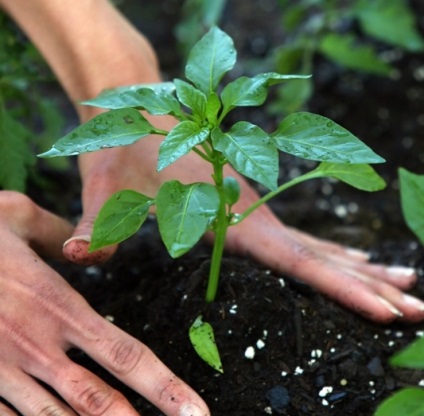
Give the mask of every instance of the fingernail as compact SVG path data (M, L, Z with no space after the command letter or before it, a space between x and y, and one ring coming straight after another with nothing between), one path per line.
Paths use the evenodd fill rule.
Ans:
M89 243L91 242L91 236L89 235L81 235L79 236L74 236L64 242L63 247L64 247L70 243L70 242L75 241L83 241Z
M180 410L179 416L208 416L209 414L210 413L205 411L195 404L189 403L191 404L184 405Z
M407 294L404 294L403 296L405 303L406 303L417 308L420 311L424 311L424 303L419 299Z
M414 268L399 266L392 266L387 268L388 273L392 275L393 276L404 277L408 277L412 276L415 272L415 270Z
M376 297L382 305L386 307L391 313L399 317L403 317L403 313L399 310L392 304L386 299L380 296L376 295Z
M368 260L370 259L370 253L367 252L359 249L348 247L350 248L346 248L345 250L347 254L361 259Z

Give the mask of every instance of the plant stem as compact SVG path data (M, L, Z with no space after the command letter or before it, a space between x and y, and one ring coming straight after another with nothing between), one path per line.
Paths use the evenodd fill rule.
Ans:
M215 237L213 249L206 296L206 302L210 303L215 299L217 291L221 266L227 230L229 225L229 218L227 214L224 191L223 184L223 165L219 162L214 163L214 175L215 185L220 197L220 204L215 229L214 228Z
M256 209L263 204L281 192L295 185L308 180L318 178L326 176L316 169L303 175L293 179L280 186L274 191L270 192L258 200L242 213L237 216L237 221L234 223L236 224L242 221Z

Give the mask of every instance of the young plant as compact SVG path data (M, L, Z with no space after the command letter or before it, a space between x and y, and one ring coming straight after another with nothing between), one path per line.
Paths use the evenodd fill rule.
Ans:
M265 73L250 77L242 76L221 88L221 80L236 64L236 52L231 38L215 26L192 48L185 70L187 81L176 79L172 82L149 85L138 85L105 91L96 98L82 104L100 107L109 110L77 128L56 142L44 157L75 155L111 147L129 145L153 133L166 136L160 145L157 170L161 171L192 151L213 167L212 184L199 182L183 184L176 180L163 183L156 195L147 196L131 190L119 191L107 201L95 221L90 251L121 242L136 232L145 220L151 206L156 204L156 214L161 236L170 255L175 258L189 251L209 229L215 235L206 299L209 303L215 299L227 229L242 221L259 206L289 187L310 179L333 177L365 191L381 190L385 185L384 180L367 164L385 161L347 130L327 118L307 112L294 113L285 118L274 132L268 133L248 121L240 121L225 130L222 122L235 107L258 106L264 103L270 86L293 79L302 79L306 76ZM240 196L240 186L234 177L224 177L223 169L228 163L242 175L262 185L270 191L244 212L234 212L233 208ZM278 151L321 162L315 169L286 183L278 185L279 158ZM170 132L154 128L138 110L144 110L154 115L171 114L179 122Z

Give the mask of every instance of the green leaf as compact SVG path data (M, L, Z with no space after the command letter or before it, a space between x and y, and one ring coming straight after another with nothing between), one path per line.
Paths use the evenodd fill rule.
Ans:
M137 232L146 219L150 206L154 204L154 200L140 193L130 190L124 190L116 193L108 199L99 212L94 223L94 227L90 247L90 251L94 251L98 249L109 245L118 244Z
M192 85L184 81L175 78L174 83L176 87L177 96L180 102L190 109L192 110L193 114L198 116L202 119L204 119L206 110L207 99L205 95L199 90Z
M386 184L382 177L378 175L372 167L366 164L335 164L322 162L314 172L318 173L322 177L332 177L348 184L360 190L372 192L384 189Z
M367 34L375 38L395 46L399 46L413 52L424 51L424 40L417 28L416 16L405 0L376 0L372 1L364 0L360 3L360 9L358 15L359 21L362 28Z
M422 244L424 244L424 214L423 216L424 208L424 175L418 175L410 172L400 167L399 172L400 186L401 204L404 218L411 231L415 234Z
M419 369L424 369L424 338L419 338L402 350L394 355L390 360L391 365L410 368Z
M356 163L360 164L369 163L381 163L385 161L355 136L347 130L328 118L316 114L304 112L289 114L280 124L277 130L272 134L276 147L280 150L287 153L310 160L331 162L336 163Z
M230 205L231 206L235 204L239 199L240 195L240 186L237 180L233 177L225 177L223 183L223 184L225 199L226 204Z
M349 34L343 35L331 33L322 37L319 47L319 51L329 59L346 67L351 69L358 70L379 75L388 76L392 73L393 69L390 65L380 59L377 55L375 50L369 45L360 44L357 38L353 35Z
M267 97L268 93L268 87L288 80L310 78L310 76L296 75L286 75L274 73L263 73L252 78L246 77L241 77L226 85L221 96L224 107L224 112L225 114L237 106L259 106L263 104Z
M191 151L196 146L206 141L211 131L207 127L201 128L197 123L190 121L183 121L175 126L162 142L159 149L159 154L157 170L160 171Z
M238 172L262 184L273 191L277 188L278 170L278 152L268 134L258 127L250 123L242 121L235 124L229 131L225 133L219 128L215 128L212 132L212 138L215 149L221 152Z
M313 94L313 84L312 79L301 79L303 80L298 80L288 83L279 89L278 93L278 99L269 106L272 114L280 115L283 113L288 114L302 110Z
M374 416L422 416L424 413L424 390L419 388L405 388L387 399L379 406Z
M218 349L215 340L213 329L209 323L202 321L202 316L198 316L189 329L189 336L191 343L199 357L216 370L223 373L223 369Z
M221 102L217 94L215 93L211 93L208 98L207 100L206 113L206 117L209 122L210 123L215 126L217 122L218 113L221 108Z
M186 185L181 184L179 181L170 181L165 183L160 188L156 200L156 211L157 219L161 236L170 255L174 258L181 256L192 248L199 240L207 230L216 217L219 206L219 196L214 186L204 183L197 183Z
M105 90L99 95L93 99L82 102L82 104L107 109L116 109L131 108L144 109L150 113L155 115L170 114L177 116L181 116L181 110L178 102L172 94L176 87L171 82L168 82L153 84L141 84Z
M50 150L37 156L44 157L68 156L77 155L83 153L96 151L101 149L127 145L131 144L148 135L158 131L136 110L130 108L126 109L113 110L101 114L81 125L57 141Z
M232 39L217 27L213 27L198 43L196 43L190 53L185 70L186 77L196 85L206 96L215 91L217 86L224 75L235 66L236 58L236 53Z
M0 186L4 189L14 190L24 192L26 188L26 182L29 168L34 165L34 158L29 145L29 140L31 133L19 123L13 119L9 113L4 109L0 108Z

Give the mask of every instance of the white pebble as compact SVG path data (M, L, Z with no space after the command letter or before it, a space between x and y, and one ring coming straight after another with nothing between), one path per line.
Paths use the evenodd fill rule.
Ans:
M321 358L322 354L322 350L318 349L316 349L311 351L311 357L314 358Z
M259 339L256 343L256 346L259 350L265 347L265 344L263 340Z
M297 366L294 372L295 375L299 375L303 374L304 370L301 367Z
M244 356L245 354L245 358L249 359L253 359L255 356L255 351L254 347L250 346L246 349Z
M329 386L325 386L320 390L319 395L320 397L324 397L333 392L333 387Z

